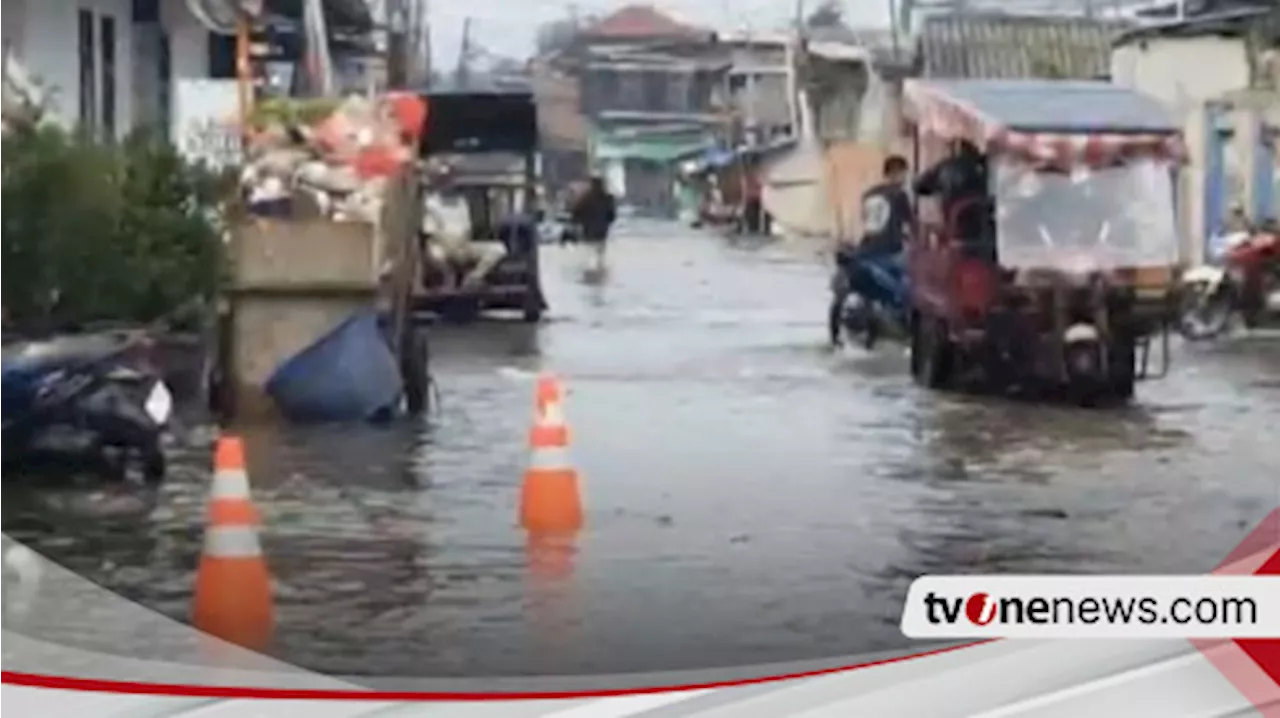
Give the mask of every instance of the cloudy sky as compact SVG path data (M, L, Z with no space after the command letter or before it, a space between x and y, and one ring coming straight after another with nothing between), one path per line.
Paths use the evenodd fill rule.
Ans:
M575 5L580 16L595 14L603 16L627 3L622 0L583 0L573 3L550 0L421 0L428 3L433 26L432 39L437 66L452 67L456 63L464 19L471 16L474 38L495 53L520 57L527 56L533 49L536 30L539 24L567 16ZM723 30L747 28L768 29L786 24L796 13L796 0L657 0L650 4L678 19ZM846 16L852 25L884 27L888 25L889 0L844 0ZM804 0L805 6L811 9L819 4L819 0Z

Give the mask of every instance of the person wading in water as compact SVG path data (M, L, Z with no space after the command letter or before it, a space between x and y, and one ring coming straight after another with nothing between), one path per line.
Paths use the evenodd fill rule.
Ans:
M603 180L598 176L593 176L586 191L575 201L572 211L573 222L580 228L581 240L595 250L595 269L602 272L604 265L606 244L610 230L616 219L616 202L613 196L605 187Z

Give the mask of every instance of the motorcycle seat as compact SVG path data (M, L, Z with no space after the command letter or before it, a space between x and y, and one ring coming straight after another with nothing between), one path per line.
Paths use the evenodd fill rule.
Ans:
M15 342L5 346L1 358L5 373L49 370L80 362L92 362L104 359L124 349L133 338L126 334L111 333L107 334L73 335L43 340Z

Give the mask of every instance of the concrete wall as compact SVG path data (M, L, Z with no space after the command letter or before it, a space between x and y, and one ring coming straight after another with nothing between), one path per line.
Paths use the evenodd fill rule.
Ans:
M210 76L208 51L209 39L208 31L189 11L184 0L160 0L162 22L169 39L171 59L172 76L173 80L206 78Z
M20 22L18 54L27 68L50 93L53 116L66 126L78 124L80 113L80 89L78 41L79 11L83 9L94 13L95 66L98 74L95 96L98 121L102 116L103 100L101 46L101 17L111 17L115 23L115 86L114 97L116 133L123 136L131 127L133 114L132 79L132 8L130 0L79 0L72 2L65 0L20 0L17 16L7 22ZM3 13L10 14L8 1Z
M1186 38L1148 38L1117 47L1112 54L1112 81L1141 91L1162 101L1183 118L1183 130L1189 157L1188 165L1181 174L1178 187L1180 214L1179 219L1184 258L1191 262L1198 261L1205 239L1203 233L1205 210L1204 199L1207 182L1206 159L1208 150L1206 104L1249 85L1249 65L1245 45L1241 39L1209 36ZM1240 185L1247 171L1241 163L1250 148L1238 146L1229 148L1225 160L1228 185Z
M1243 42L1239 39L1215 37L1195 37L1191 38L1153 38L1117 47L1113 52L1111 62L1112 82L1136 87L1162 101L1180 113L1192 110L1204 101L1247 86L1249 79L1248 59Z
M793 124L794 116L794 99L790 96L793 80L794 69L788 66L788 54L784 45L759 43L733 46L728 54L732 66L727 77L729 102L744 118L755 121L759 126L767 128L780 128Z

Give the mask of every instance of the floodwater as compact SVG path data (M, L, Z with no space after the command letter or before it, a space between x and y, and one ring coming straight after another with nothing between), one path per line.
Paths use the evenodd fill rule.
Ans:
M282 428L246 434L254 496L264 515L263 543L278 587L279 621L273 655L309 668L345 674L431 676L602 673L728 666L853 654L907 645L897 626L907 585L919 574L974 572L1202 572L1213 568L1267 512L1279 504L1280 341L1248 338L1212 347L1176 347L1171 376L1141 385L1134 406L1119 410L1084 410L933 393L912 385L901 347L833 353L825 347L826 267L811 245L723 239L667 225L636 223L610 247L608 276L584 276L587 254L548 247L543 268L552 310L543 326L495 323L438 329L432 351L440 391L438 412L423 422L379 428ZM178 452L171 480L157 495L5 491L5 531L93 580L178 619L187 617L207 482L208 445L197 442ZM515 520L536 372L548 368L563 377L588 523L572 553L559 553L531 576L531 554Z

